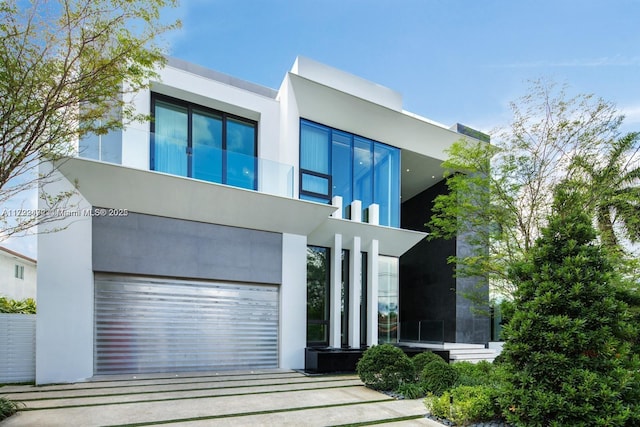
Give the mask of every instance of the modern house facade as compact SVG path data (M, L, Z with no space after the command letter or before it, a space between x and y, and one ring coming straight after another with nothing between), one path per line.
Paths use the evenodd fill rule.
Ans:
M298 58L276 91L172 58L149 89L131 98L138 111L153 116L153 122L134 124L120 132L79 141L78 156L58 165L59 180L44 189L53 193L77 188L73 212L64 218L69 227L38 236L38 297L36 383L76 381L101 374L274 368L303 369L305 347L358 348L404 339L424 339L428 332L441 341L485 343L489 340L489 319L473 314L459 291L476 283L454 278L446 257L465 249L464 241L426 242L424 226L432 198L444 189L440 164L449 145L466 135L404 110L400 93L306 58Z

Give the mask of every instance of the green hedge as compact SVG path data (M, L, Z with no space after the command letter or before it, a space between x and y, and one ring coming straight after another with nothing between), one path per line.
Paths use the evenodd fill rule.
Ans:
M36 314L36 302L33 298L29 298L22 300L17 300L9 299L5 297L0 297L0 313L27 314Z

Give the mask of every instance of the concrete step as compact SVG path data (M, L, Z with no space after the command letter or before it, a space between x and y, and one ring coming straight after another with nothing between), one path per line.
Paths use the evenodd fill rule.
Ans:
M455 362L466 361L474 363L481 361L485 361L492 362L499 355L494 349L478 348L458 348L450 350L450 358L451 362Z

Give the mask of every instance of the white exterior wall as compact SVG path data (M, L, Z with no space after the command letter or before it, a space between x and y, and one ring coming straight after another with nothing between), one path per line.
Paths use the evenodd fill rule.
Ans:
M282 283L280 291L280 328L279 367L285 369L304 369L305 361L304 349L306 346L306 318L307 314L306 305L306 253L307 243L306 236L283 234L282 263Z
M93 376L94 300L93 289L91 217L86 217L70 217L53 224L49 227L67 227L66 229L50 233L42 233L42 225L38 237L38 266L39 270L37 287L38 307L36 330L37 353L36 358L36 383L41 384L77 381ZM46 186L47 191L54 194L74 189L71 183L58 173L60 180ZM77 209L88 209L92 208L82 196L72 198L72 203L77 203ZM46 208L40 200L40 208Z
M281 148L281 158L283 163L294 165L294 179L293 192L294 198L297 198L299 191L299 146L300 118L297 103L288 73L280 87L278 98L280 102L280 121L281 131L279 144Z
M36 299L36 280L37 282L36 264L33 262L4 251L0 249L0 297L6 297L10 299L20 300L28 298L32 298ZM24 269L23 279L15 277L15 265L22 266Z

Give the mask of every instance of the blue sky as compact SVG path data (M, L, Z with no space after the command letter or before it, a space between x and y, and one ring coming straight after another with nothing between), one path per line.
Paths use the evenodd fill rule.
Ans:
M529 1L485 0L481 1L461 0L183 0L180 8L170 13L183 21L183 28L168 37L171 55L272 88L277 88L297 55L306 56L386 86L403 94L405 109L448 125L458 122L487 131L509 120L508 102L526 93L528 79L544 78L568 84L572 93L593 93L615 103L627 117L625 130L640 130L640 0L545 0Z
M183 28L168 35L165 41L170 55L268 87L277 88L298 55L306 56L388 87L403 94L405 109L447 125L459 122L487 132L510 121L508 103L527 93L528 80L542 78L569 85L571 93L592 93L616 104L627 117L623 131L640 130L640 0L474 0L181 0L180 8L166 11L164 19L182 19ZM16 239L2 244L35 257L35 239Z

